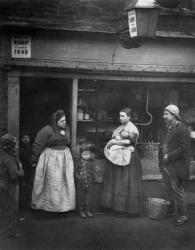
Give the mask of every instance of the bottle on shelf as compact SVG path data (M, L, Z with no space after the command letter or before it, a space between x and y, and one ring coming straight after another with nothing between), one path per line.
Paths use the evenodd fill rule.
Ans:
M84 114L84 120L89 120L90 119L89 112L87 110Z
M78 107L77 116L78 121L79 120L83 120L84 118L84 113L82 108L80 107Z

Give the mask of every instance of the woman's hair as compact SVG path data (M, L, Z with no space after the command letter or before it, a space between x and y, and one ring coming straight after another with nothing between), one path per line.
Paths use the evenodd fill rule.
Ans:
M126 113L128 117L131 117L132 113L132 109L127 107L123 108L119 111L122 112Z
M1 139L1 143L2 149L6 152L12 152L17 142L16 136L15 138L14 136L10 134L6 134L4 135L3 135Z
M52 125L52 126L56 127L57 126L57 122L64 116L65 116L65 114L63 110L57 110L57 111L53 113L50 119L50 121Z

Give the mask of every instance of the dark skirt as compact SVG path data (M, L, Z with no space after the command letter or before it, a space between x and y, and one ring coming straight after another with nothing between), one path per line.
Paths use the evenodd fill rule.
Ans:
M130 164L126 166L118 166L108 162L107 168L105 169L103 185L102 200L102 207L110 208L116 211L128 213L132 215L141 214L143 207L143 200L141 180L142 175L141 172L141 164L139 156L136 150L132 154Z
M18 211L19 191L19 187L18 185L14 185L7 183L5 186L0 180L0 222L1 220L0 227L0 236L1 234L6 235L14 235L16 232L18 227L17 222Z

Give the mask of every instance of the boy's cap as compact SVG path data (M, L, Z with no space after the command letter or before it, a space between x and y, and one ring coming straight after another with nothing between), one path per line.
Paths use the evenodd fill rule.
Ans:
M93 152L94 151L94 147L93 143L89 142L91 141L87 141L83 143L82 143L79 151L81 154L84 150L85 151Z
M79 151L80 153L87 152L91 152L90 147L81 147Z

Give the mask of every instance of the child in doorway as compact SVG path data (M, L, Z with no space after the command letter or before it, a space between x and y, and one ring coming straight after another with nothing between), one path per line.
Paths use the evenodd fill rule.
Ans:
M134 148L131 144L131 138L135 138L137 135L137 130L135 134L133 131L131 133L129 130L125 130L125 128L123 129L117 133L114 133L111 140L108 142L104 149L104 153L107 159L111 162L116 165L122 166L126 166L130 163L131 157L131 152L135 151L134 150ZM118 146L117 141L119 141L122 143L124 143L124 145L119 145Z
M20 143L20 158L25 175L24 176L21 180L20 185L20 192L21 194L20 205L24 208L30 207L31 203L31 199L33 184L33 178L32 174L33 174L32 170L31 161L31 139L30 135L26 132L22 135Z
M79 214L81 218L86 219L87 217L91 218L95 217L94 216L90 209L92 192L92 181L94 177L94 172L93 159L93 154L90 149L90 148L86 147L82 147L79 152L80 154L79 158L75 161L75 178L76 182L77 198L77 202L79 210Z

